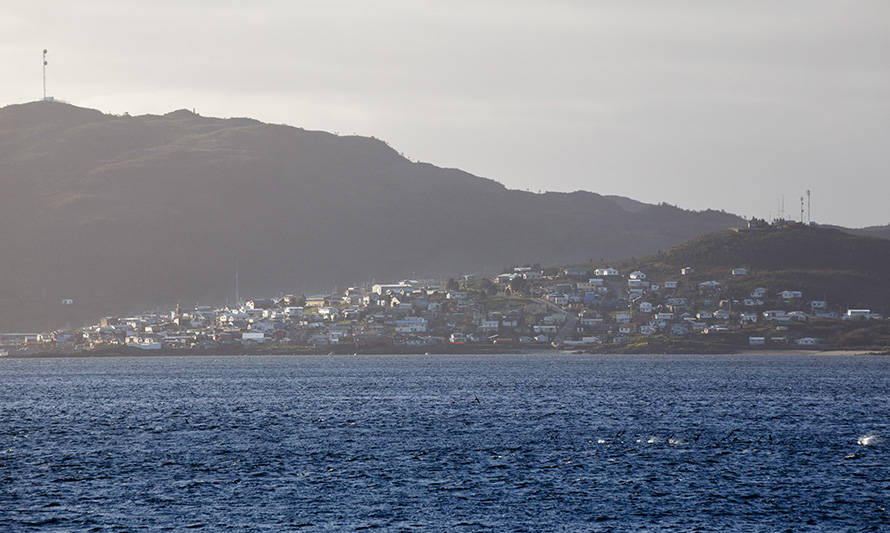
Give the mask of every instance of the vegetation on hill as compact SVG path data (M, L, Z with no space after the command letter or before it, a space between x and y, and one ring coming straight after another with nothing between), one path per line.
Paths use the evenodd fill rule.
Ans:
M861 307L886 312L890 307L890 240L854 235L835 229L790 223L740 231L730 230L702 236L663 252L638 260L622 262L619 266L622 270L639 269L651 275L681 279L680 269L693 266L694 272L685 278L690 282L701 282L714 279L726 281L726 292L734 297L743 297L757 287L766 287L772 293L785 290L801 290L807 299L822 299L852 307ZM736 267L748 268L748 275L731 277L730 270Z

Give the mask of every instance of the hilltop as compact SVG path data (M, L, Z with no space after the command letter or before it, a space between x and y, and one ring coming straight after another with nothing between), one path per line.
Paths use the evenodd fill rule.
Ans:
M643 255L739 223L737 216L717 211L698 212L584 192L539 194L509 189L493 180L409 160L382 141L373 138L336 135L242 118L209 118L182 109L165 115L116 116L57 102L37 102L0 108L0 249L4 251L0 277L0 330L76 325L97 317L179 302L220 304L233 297L234 273L238 270L242 295L273 295L281 291L309 293L359 280L396 279L407 276L492 271L506 264L529 262L567 262Z
M845 306L885 310L890 304L890 240L856 235L834 228L787 223L750 230L729 230L698 237L664 252L635 261L624 261L619 266L623 269L637 269L664 277L680 277L680 269L691 266L695 270L686 277L692 282L729 279L728 289L736 296L746 294L756 287L767 287L770 291L801 290L809 297L828 300ZM730 271L737 267L748 269L748 275L731 277Z

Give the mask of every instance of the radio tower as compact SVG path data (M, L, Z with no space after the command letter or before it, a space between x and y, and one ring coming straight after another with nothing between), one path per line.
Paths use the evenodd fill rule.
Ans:
M48 50L44 48L43 53L43 99L45 102L47 98L46 91L46 67L48 63L46 57Z
M810 224L812 223L811 210L811 192L808 188L808 190L806 190L807 206L807 223Z

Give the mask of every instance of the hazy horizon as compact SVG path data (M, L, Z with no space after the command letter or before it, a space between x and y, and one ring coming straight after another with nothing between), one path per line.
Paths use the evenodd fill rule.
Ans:
M410 158L465 170L518 189L568 191L580 189L697 209L713 208L761 218L776 214L779 199L784 195L787 218L796 218L798 197L807 189L813 190L813 216L817 222L855 226L888 224L882 200L890 193L885 143L890 134L890 4L879 2L790 2L777 5L712 2L651 3L517 2L432 3L391 1L270 3L260 8L237 3L161 2L133 7L105 0L74 6L52 1L38 5L12 1L0 15L0 29L6 37L0 51L8 75L0 90L0 105L33 101L42 97L40 52L48 48L48 94L77 105L112 113L164 113L183 107L211 116L244 116L311 129L379 137Z

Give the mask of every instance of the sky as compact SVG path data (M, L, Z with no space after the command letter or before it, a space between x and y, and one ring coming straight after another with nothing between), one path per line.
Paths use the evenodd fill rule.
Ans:
M776 217L783 197L786 218L799 218L799 196L811 189L814 221L851 226L890 224L890 1L730 1L459 0L305 0L241 2L222 0L97 0L78 2L0 0L0 106L42 98L41 51L48 48L47 93L74 104L113 113L163 113L186 107L207 116L245 116L312 129L379 137L413 160L462 169L523 190L590 191L694 209L721 209L747 216Z

